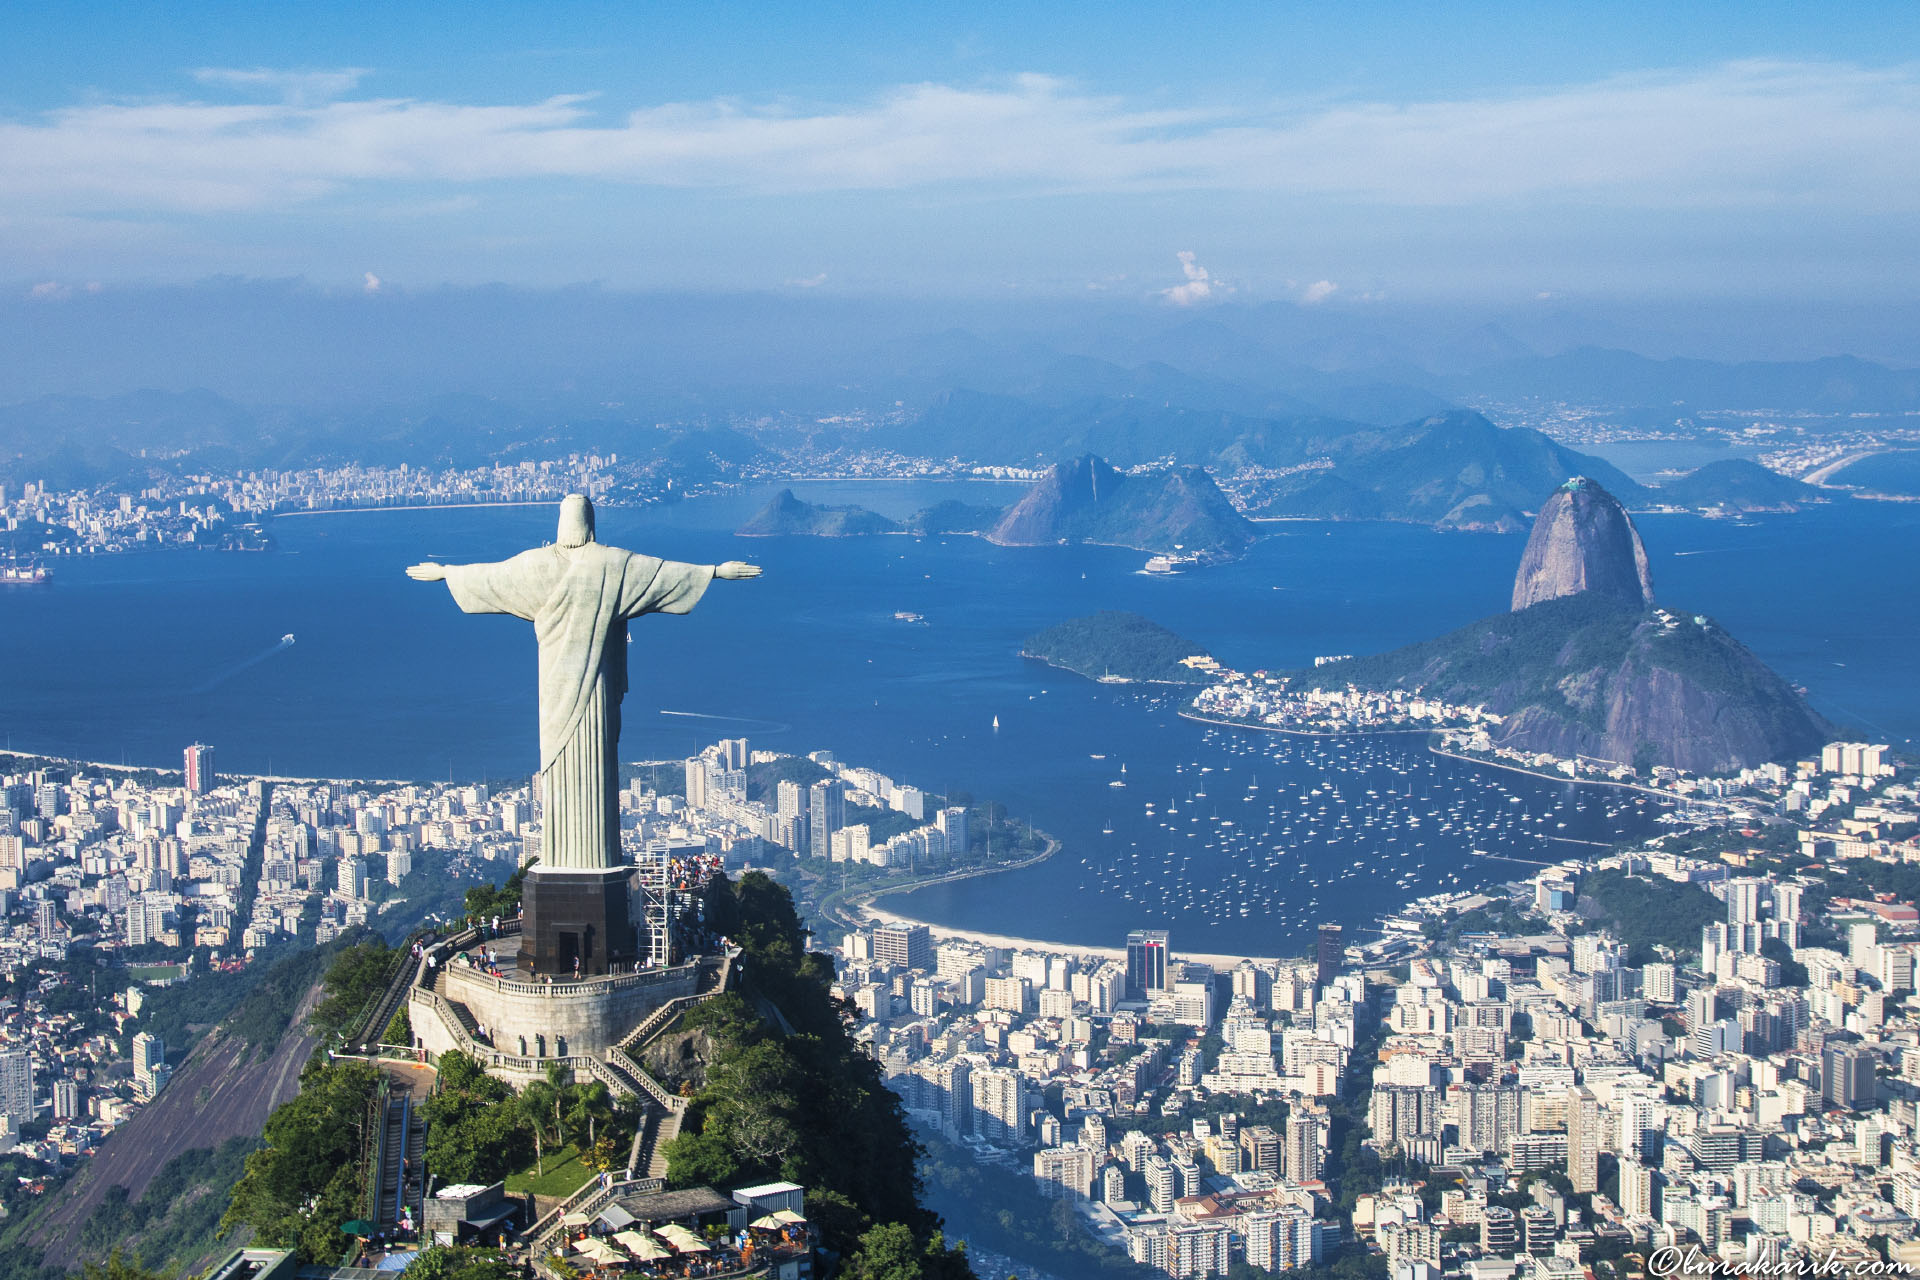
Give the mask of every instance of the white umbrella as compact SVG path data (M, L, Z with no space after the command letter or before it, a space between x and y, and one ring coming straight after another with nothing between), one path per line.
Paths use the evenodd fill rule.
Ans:
M626 1249L635 1257L644 1261L656 1260L668 1256L668 1252L641 1233L630 1229L617 1232L612 1238Z
M682 1225L676 1223L655 1229L654 1234L664 1239L681 1253L707 1251L707 1246L692 1232Z
M622 1261L621 1255L610 1246L597 1239L588 1239L576 1246L576 1251L592 1258L595 1262L604 1264Z
M804 1224L807 1220L803 1215L787 1209L782 1209L771 1215L785 1223L791 1225Z
M572 1227L585 1226L594 1220L592 1215L578 1210L565 1215L562 1220L563 1225Z
M749 1224L750 1228L764 1230L777 1230L786 1224L776 1213L765 1215Z

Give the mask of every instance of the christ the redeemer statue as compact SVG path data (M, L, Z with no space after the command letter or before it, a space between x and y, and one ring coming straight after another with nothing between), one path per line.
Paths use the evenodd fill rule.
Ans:
M627 622L646 613L689 613L713 579L738 580L759 576L760 568L737 561L707 567L668 561L596 543L591 501L577 493L562 501L556 542L495 563L444 566L430 561L410 567L407 575L418 581L445 581L463 612L508 614L533 622L538 643L541 789L544 809L540 870L544 872L603 872L620 865L618 816L620 703L627 689ZM589 935L573 943L589 962L608 960L605 947L595 948Z

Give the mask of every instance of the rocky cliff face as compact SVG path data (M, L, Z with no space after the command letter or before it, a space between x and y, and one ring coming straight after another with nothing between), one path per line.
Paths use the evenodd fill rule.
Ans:
M1094 455L1085 455L1072 461L1054 464L1001 519L988 535L991 541L1008 545L1038 545L1062 540L1066 526L1082 514L1096 509L1103 499L1117 497L1126 477Z
M1383 655L1346 660L1299 674L1304 685L1419 690L1452 702L1481 705L1505 718L1492 732L1496 744L1520 750L1607 760L1640 768L1663 765L1701 773L1720 773L1806 755L1831 737L1835 730L1795 690L1710 619L1628 603L1589 590L1481 620L1447 635Z
M1160 552L1182 551L1206 555L1237 555L1258 536L1255 526L1237 511L1202 467L1177 467L1164 472L1128 476L1092 454L1054 465L988 534L991 541L1007 545L1040 545L1068 541L1094 542Z
M1548 696L1513 708L1494 736L1501 745L1565 757L1580 755L1634 765L1665 765L1701 774L1732 772L1767 761L1789 759L1818 749L1832 730L1787 683L1709 619L1678 617L1657 609L1632 629L1622 657L1593 663L1563 662Z
M1653 603L1651 575L1645 548L1636 529L1618 501L1597 483L1582 476L1566 482L1542 507L1536 519L1516 577L1511 606L1515 612L1543 602L1589 591L1638 608Z

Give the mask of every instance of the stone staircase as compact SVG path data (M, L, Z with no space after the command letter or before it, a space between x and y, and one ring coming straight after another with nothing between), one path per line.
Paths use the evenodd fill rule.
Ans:
M446 1003L468 1039L476 1043L481 1041L477 1020L466 1004L447 998Z
M626 1178L659 1184L666 1174L665 1146L679 1135L690 1102L669 1092L637 1059L639 1052L687 1010L729 988L738 951L732 950L721 956L702 961L695 992L666 1002L648 1014L620 1043L607 1049L603 1058L581 1055L532 1061L506 1054L479 1041L477 1019L465 1004L448 998L445 970L427 979L425 970L416 969L414 978L461 1049L484 1064L519 1070L540 1070L554 1063L600 1080L616 1098L638 1101L644 1113L632 1144ZM554 1226L542 1220L550 1234Z
M648 1163L643 1176L665 1180L668 1162L664 1148L679 1135L685 1112L684 1108L673 1108L662 1114L644 1153Z
M695 992L668 1001L654 1010L618 1043L620 1049L631 1052L645 1046L683 1012L727 989L731 980L733 963L738 953L731 950L718 959L710 958L702 963Z
M663 1107L648 1105L645 1110L641 1125L636 1131L627 1168L627 1178L643 1177L664 1182L668 1163L664 1148L679 1135L686 1111L685 1106Z
M607 1063L613 1070L632 1080L646 1105L645 1114L634 1138L626 1176L665 1179L667 1162L664 1148L679 1134L690 1102L671 1093L637 1060L637 1055L684 1012L728 988L737 951L730 951L702 967L696 992L667 1002L649 1014L619 1044L607 1049Z
M628 1072L609 1062L584 1055L563 1060L574 1065L576 1069L584 1068L586 1072L604 1084L616 1098L644 1100L646 1095L641 1084Z

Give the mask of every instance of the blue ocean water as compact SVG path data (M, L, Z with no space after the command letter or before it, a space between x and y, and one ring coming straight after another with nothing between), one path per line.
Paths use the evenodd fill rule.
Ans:
M949 923L1095 944L1145 924L1170 924L1195 950L1282 953L1318 918L1362 920L1451 875L1464 884L1510 877L1519 867L1472 856L1472 848L1526 858L1564 857L1564 841L1646 829L1642 811L1610 812L1590 792L1438 760L1393 739L1342 748L1202 727L1176 717L1170 696L1090 683L1016 657L1021 638L1060 619L1102 608L1136 609L1239 666L1300 665L1317 654L1369 652L1426 637L1505 607L1521 537L1445 534L1392 524L1282 524L1241 563L1173 578L1139 575L1142 553L1099 547L997 548L974 539L737 539L729 532L766 499L762 490L661 508L601 512L602 540L684 560L754 559L768 569L757 582L716 584L693 615L636 622L623 752L627 759L681 757L723 734L784 750L828 749L926 787L994 797L1066 839L1068 852L1036 868L912 896L913 912ZM525 776L535 764L534 643L527 623L459 614L442 587L405 579L407 563L496 559L552 537L551 507L345 513L278 521L279 552L264 555L162 554L59 562L52 587L0 592L0 731L13 749L164 766L194 739L215 743L222 768L303 775L424 778ZM1664 516L1642 520L1662 600L1717 618L1833 715L1881 738L1909 741L1920 727L1920 685L1910 653L1920 626L1920 510L1851 504L1741 523ZM1009 502L1006 486L888 483L801 486L814 501L853 501L901 514L944 497ZM1404 819L1462 799L1450 829ZM1327 780L1341 792L1310 839L1295 818L1319 819ZM1379 867L1345 877L1363 835ZM1298 851L1285 865L1263 865L1274 842ZM1409 888L1398 864L1427 862ZM896 610L926 615L922 625L895 621Z

